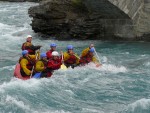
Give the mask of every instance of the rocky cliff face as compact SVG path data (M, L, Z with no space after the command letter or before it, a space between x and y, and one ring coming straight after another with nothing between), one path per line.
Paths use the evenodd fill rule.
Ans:
M149 37L150 31L150 21L149 23L150 17L150 0L107 0L116 6L129 16L132 20L133 22L134 23L130 25L133 26L134 30L133 28L134 31L133 31L135 35L134 36L138 37L136 38L141 38L143 40L148 40L146 39L150 40L150 35Z
M32 24L31 24L34 31L37 32L41 32L41 33L55 36L59 37L68 38L73 36L74 37L75 37L80 34L81 35L85 33L86 29L84 29L85 21L84 21L88 12L88 10L83 6L75 6L79 8L77 9L73 6L77 4L75 3L70 2L70 0L50 0L45 2L43 2L38 6L30 8L29 11L30 16L33 17ZM82 25L82 29L81 27ZM85 36L84 34L83 36Z
M46 34L49 36L54 36L58 38L59 39L73 39L71 38L80 39L111 39L116 36L120 36L124 38L128 37L133 36L132 28L131 23L132 25L132 20L122 11L108 1L106 0L49 0L41 2L39 6L31 7L29 10L29 16L33 18L32 23L31 25L34 31L39 33Z

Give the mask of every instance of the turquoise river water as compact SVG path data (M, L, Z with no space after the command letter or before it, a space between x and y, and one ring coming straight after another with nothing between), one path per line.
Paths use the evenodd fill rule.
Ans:
M93 41L68 41L46 40L42 39L36 34L32 30L30 25L31 19L28 15L28 8L38 4L32 3L18 3L0 2L0 71L0 113L150 113L150 47L150 43L146 42L123 42ZM62 70L56 70L51 78L36 79L32 79L25 81L14 78L13 75L15 65L21 55L21 44L25 41L28 34L33 35L33 45L42 45L41 51L44 52L49 49L49 44L53 42L57 43L58 47L57 46L58 51L65 50L67 44L72 44L76 48L73 50L79 54L84 48L88 47L90 43L94 43L97 52L103 65L102 67L96 68L94 64L90 64L84 67L78 67L74 69Z

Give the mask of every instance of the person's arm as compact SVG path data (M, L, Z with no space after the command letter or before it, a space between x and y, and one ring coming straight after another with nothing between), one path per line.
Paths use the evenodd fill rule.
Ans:
M64 62L68 60L70 56L67 52L64 52L63 56L64 60Z
M29 75L31 75L31 71L27 68L28 61L26 59L22 59L20 63L21 66L23 70L26 74L27 75L31 76Z
M38 72L42 72L45 68L42 62L43 61L39 61L36 63L35 70Z
M29 47L29 48L35 51L36 50L40 49L42 47L40 46L36 46L32 45L30 46Z
M77 54L74 54L77 59L76 60L76 64L79 64L80 58Z
M36 60L36 55L29 55L29 58L32 60Z
M84 49L81 54L81 57L83 57L89 52L90 48L89 47L85 49Z

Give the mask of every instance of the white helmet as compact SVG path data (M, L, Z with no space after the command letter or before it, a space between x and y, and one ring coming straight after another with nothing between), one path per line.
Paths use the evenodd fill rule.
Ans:
M59 56L59 53L57 51L53 51L52 54L52 56Z
M27 38L32 37L31 35L28 35Z

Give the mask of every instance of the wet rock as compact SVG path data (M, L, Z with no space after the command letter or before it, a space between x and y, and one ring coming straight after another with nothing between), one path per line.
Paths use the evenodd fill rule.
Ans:
M129 16L107 0L46 0L48 1L43 1L37 6L31 7L29 10L29 16L33 18L31 24L32 28L35 32L44 34L49 36L53 36L60 40L67 39L80 39L84 40L85 39L113 39L116 37L117 40L119 36L122 39L130 40L136 36L134 27L134 23L130 17Z

